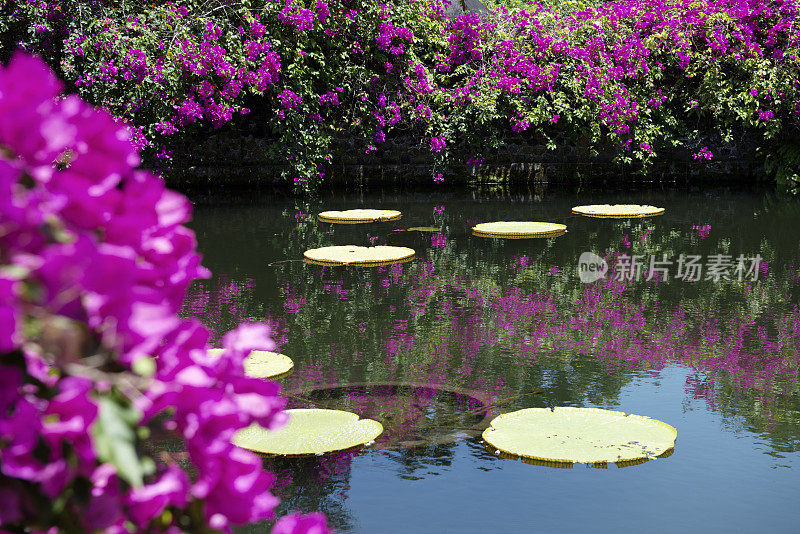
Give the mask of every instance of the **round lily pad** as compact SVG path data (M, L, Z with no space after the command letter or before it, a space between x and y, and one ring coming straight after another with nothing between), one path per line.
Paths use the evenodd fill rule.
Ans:
M500 221L476 224L472 229L473 235L484 237L515 239L553 237L564 234L566 230L566 226L562 224L543 222L519 221Z
M250 426L237 432L233 441L237 446L267 455L301 456L316 455L349 449L372 442L383 432L382 424L370 419L360 419L357 414L345 411L321 409L291 409L286 411L290 416L289 422L283 427L274 431L268 430L256 424Z
M323 222L343 224L354 224L396 220L401 218L401 212L396 210L368 209L352 209L341 211L327 211L323 212L318 215L319 220Z
M305 262L321 265L344 265L377 266L404 262L413 259L415 252L412 248L392 246L384 246L364 247L352 245L332 246L308 250L304 254Z
M496 449L511 456L548 462L565 463L592 463L627 462L664 456L673 449L677 434L676 429L665 423L648 417L595 408L556 407L552 410L548 408L530 408L500 415L490 422L490 426L483 434L484 441Z
M288 373L292 370L294 365L292 360L287 356L274 352L259 350L252 350L244 361L244 367L245 375L254 378L274 378L282 376ZM210 349L207 354L217 357L223 353L224 349Z
M619 204L612 205L606 204L601 205L593 205L577 206L572 208L572 213L597 218L636 218L660 215L666 212L664 208L647 205Z
M413 232L413 231L420 232L437 232L441 231L441 228L435 227L412 227L407 229L404 231Z

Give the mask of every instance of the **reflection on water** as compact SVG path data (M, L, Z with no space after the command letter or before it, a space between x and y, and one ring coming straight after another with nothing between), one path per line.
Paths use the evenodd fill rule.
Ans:
M350 411L358 414L363 418L375 419L383 425L383 432L371 447L378 450L417 447L449 442L458 439L478 436L489 424L496 404L489 400L479 391L471 391L460 388L400 382L373 382L357 384L350 384L286 391L290 397L289 408L318 408Z
M759 193L720 191L703 194L680 191L643 191L627 194L539 190L351 195L334 192L313 203L251 199L223 206L199 204L193 224L215 278L193 285L185 310L221 333L246 318L270 321L281 351L295 360L295 372L283 381L287 390L328 390L334 385L396 381L457 387L480 392L505 411L532 406L564 405L614 408L662 419L679 429L675 455L657 468L648 464L623 470L637 473L608 481L596 498L608 506L634 482L643 483L655 475L676 506L691 507L680 489L706 468L701 487L715 497L704 514L718 527L742 526L741 509L729 510L718 500L761 492L761 515L770 510L772 526L780 530L796 512L769 491L779 486L796 494L800 481L785 482L785 474L797 467L800 444L798 377L800 345L799 271L800 205ZM494 524L503 531L518 526L525 507L509 495L539 479L568 492L569 484L596 485L580 468L571 475L527 465L494 457L473 438L400 450L375 450L270 466L278 475L284 511L322 509L341 532L426 531L439 520L421 513L402 519L407 526L377 527L392 516L379 492L403 496L409 508L428 509L433 490L437 504L455 515L448 528L479 532L480 520L460 512L456 500L466 498L463 488L440 488L431 480L480 478L493 498L501 499L513 516ZM610 276L587 285L578 278L578 259L586 250L599 254L612 267L623 255L660 258L693 255L762 256L757 279L683 281L671 275L619 281ZM299 261L305 249L341 244L388 244L415 248L418 257L411 263L372 268L310 266ZM393 419L391 437L424 443L414 425L448 404L414 395L397 396L351 391L345 403ZM491 220L540 220L567 224L567 235L551 239L507 241L472 237L470 226ZM665 206L666 214L649 220L598 220L569 215L573 204L633 202ZM369 207L403 210L403 219L387 223L339 226L316 222L318 210ZM747 491L723 482L719 454L751 466L742 479L753 478ZM594 523L553 518L551 526L579 530ZM425 490L405 494L408 483L423 481ZM415 226L437 231L399 231ZM629 527L644 528L634 517ZM503 476L478 476L499 470ZM355 478L359 492L349 492Z

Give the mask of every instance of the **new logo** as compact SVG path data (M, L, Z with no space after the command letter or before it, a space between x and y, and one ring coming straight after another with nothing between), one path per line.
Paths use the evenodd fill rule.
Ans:
M592 283L604 277L608 270L608 264L603 258L593 253L588 251L581 254L578 265L578 272L580 280L584 283Z

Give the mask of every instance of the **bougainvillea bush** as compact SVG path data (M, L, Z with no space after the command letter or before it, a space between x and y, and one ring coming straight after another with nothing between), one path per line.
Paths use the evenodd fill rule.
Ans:
M357 140L365 153L379 151L388 138L400 134L432 152L436 165L431 176L450 163L478 163L510 133L533 132L551 140L556 131L588 144L591 150L611 151L620 163L650 164L662 150L681 144L698 162L713 159L717 144L747 131L763 139L767 150L800 132L799 0L621 0L612 2L512 1L488 14L452 16L446 0L389 1L367 0L186 0L152 4L103 0L9 0L0 11L0 32L5 51L20 46L43 55L84 97L136 125L135 140L152 155L168 160L170 147L214 128L247 127L271 141L270 157L287 164L286 177L302 189L319 181L336 157L333 140L339 135Z
M60 97L62 85L41 60L18 52L0 72L0 531L128 532L230 531L232 526L271 518L278 500L269 493L274 477L263 470L260 457L230 444L233 432L254 422L274 429L286 419L277 383L245 377L242 361L251 349L273 347L268 326L245 323L223 337L224 356L214 359L207 355L209 332L197 321L177 317L190 282L210 275L201 265L193 233L184 226L192 209L186 198L165 188L162 179L137 168L140 160L126 128L105 111L95 109L75 95ZM168 432L185 443L186 461L179 464L145 454L144 442L151 431ZM326 532L324 515L291 515L280 519L272 532Z

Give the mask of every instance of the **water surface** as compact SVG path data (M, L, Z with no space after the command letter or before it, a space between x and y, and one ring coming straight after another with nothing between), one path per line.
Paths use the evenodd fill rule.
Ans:
M678 439L673 456L628 467L554 469L497 457L485 448L476 432L475 401L463 396L360 391L333 400L384 418L392 434L372 448L309 460L266 460L266 466L278 475L276 492L283 500L278 512L323 510L338 532L681 532L797 532L800 516L796 498L800 492L800 408L797 371L800 364L799 259L800 203L760 191L716 189L701 192L684 189L581 190L540 187L517 189L324 192L316 202L245 193L197 199L193 227L213 278L194 285L184 313L198 316L219 335L245 319L270 321L281 351L295 360L295 371L281 382L292 392L350 384L402 382L445 386L497 405L492 413L553 405L599 407L652 416L678 428ZM298 262L305 249L336 244L392 244L415 248L414 262L377 268L319 267ZM558 238L509 241L472 237L471 225L495 220L533 220L565 223L569 232ZM573 205L609 202L653 204L667 208L663 216L636 220L599 220L570 215ZM400 209L404 216L397 222L344 226L316 222L315 212L359 207ZM712 254L730 258L729 279L706 279L706 269L695 282L675 277L680 254L700 256L704 269ZM605 278L585 285L578 277L578 258L588 250L605 258L612 268ZM624 256L639 256L645 267L639 279L614 279L614 270ZM650 256L673 262L667 274L647 278ZM735 272L738 256L763 259L752 272ZM433 232L400 231L421 226L441 229Z

